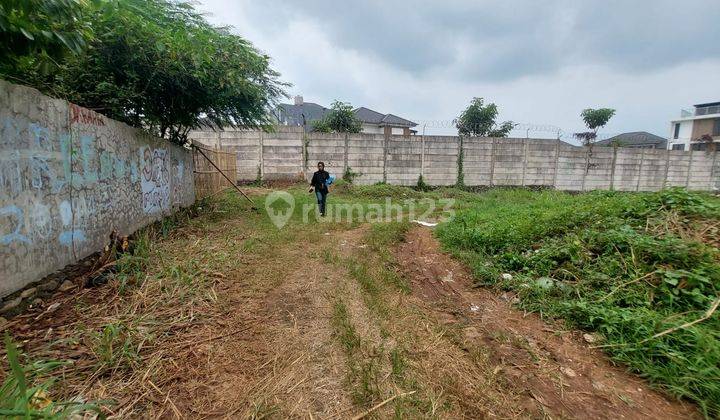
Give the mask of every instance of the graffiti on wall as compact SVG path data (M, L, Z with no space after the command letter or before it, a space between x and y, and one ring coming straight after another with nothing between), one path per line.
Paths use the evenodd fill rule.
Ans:
M142 192L143 208L146 213L153 213L160 212L169 208L170 204L170 177L168 169L168 154L166 149L152 149L144 147L139 150L142 157L142 167L141 188Z
M65 247L74 247L87 241L92 232L97 232L99 221L105 213L115 211L137 211L141 214L154 214L170 209L172 195L181 193L185 170L183 162L172 158L168 149L143 146L137 152L106 149L104 145L113 146L114 142L102 141L93 133L59 131L31 122L26 118L8 117L0 125L0 237L0 246L30 246L39 241L51 241ZM80 107L71 107L73 119L84 124L104 125L102 118L91 112L85 114ZM137 200L137 206L130 203L120 203L122 199Z
M70 105L71 119L71 124L83 124L99 126L104 126L105 122L102 115L94 112L90 110L71 103Z

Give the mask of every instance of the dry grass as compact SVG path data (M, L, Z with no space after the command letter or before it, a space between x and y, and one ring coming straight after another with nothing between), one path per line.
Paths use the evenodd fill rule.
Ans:
M347 271L349 278L335 289L334 299L335 311L331 323L337 345L344 351L346 358L346 386L358 409L373 409L370 415L382 418L392 415L404 418L439 418L482 417L490 413L506 416L514 416L517 410L511 403L512 394L502 387L483 354L465 347L461 328L453 324L446 324L424 306L422 302L408 293L409 289L399 276L392 255L385 251L402 237L403 227L389 225L386 231L361 229L363 235L346 242L336 254L331 250L324 251L324 260Z

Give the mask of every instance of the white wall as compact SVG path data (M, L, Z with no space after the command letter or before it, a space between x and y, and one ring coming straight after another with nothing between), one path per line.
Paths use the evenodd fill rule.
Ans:
M379 126L379 125L363 123L362 126L362 132L368 134L384 134L384 127ZM400 127L392 127L392 135L404 135L404 129Z
M668 145L668 149L672 149L673 145L677 144L681 144L685 145L685 150L689 150L689 146L692 134L693 120L687 120L683 121L673 121L670 126L670 129ZM674 139L675 124L680 124L680 128L678 138Z
M384 128L377 125L364 123L362 125L362 133L371 134L384 134Z

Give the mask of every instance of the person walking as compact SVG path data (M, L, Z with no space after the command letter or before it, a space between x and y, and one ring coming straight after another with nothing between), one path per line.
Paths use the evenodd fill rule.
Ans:
M317 166L318 170L314 173L310 183L311 187L309 192L315 191L318 204L318 208L321 216L325 216L326 208L326 200L328 192L328 180L330 179L330 175L324 168L324 162L318 162Z

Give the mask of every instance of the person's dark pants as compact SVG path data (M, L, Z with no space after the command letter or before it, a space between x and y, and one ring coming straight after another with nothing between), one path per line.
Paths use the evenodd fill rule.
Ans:
M318 206L320 212L324 217L326 210L326 198L328 193L327 190L323 191L316 189L315 193L317 198Z

